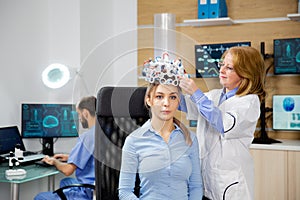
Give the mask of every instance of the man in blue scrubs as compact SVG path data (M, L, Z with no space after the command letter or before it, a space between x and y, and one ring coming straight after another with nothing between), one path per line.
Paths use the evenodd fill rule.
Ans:
M80 135L76 144L69 155L67 154L57 154L52 157L46 156L42 161L54 166L61 172L65 175L68 176L72 175L75 171L76 178L72 178L68 177L61 180L60 187L63 187L72 184L78 184L82 183L89 184L95 184L95 177L94 158L93 154L94 150L94 142L95 128L96 116L95 112L96 106L96 98L92 96L82 98L76 106L76 110L83 128L88 128L88 130ZM64 194L66 195L67 199L93 199L93 191L87 188L73 187L68 189L64 190ZM60 199L56 193L50 191L40 193L33 199L37 200L56 199Z

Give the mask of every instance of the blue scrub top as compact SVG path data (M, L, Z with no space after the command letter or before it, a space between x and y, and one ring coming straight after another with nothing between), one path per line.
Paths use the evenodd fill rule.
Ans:
M79 136L77 143L69 155L68 163L72 163L77 166L76 172L76 177L80 184L81 183L94 184L95 182L95 169L94 154L93 156L95 144L94 143L95 129L95 125L88 130L88 131L81 134Z

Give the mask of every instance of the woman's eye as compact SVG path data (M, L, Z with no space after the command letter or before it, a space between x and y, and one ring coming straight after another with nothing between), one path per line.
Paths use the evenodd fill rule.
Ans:
M171 96L169 97L173 100L176 100L177 98L177 96Z
M164 98L160 95L157 95L156 97L157 99L161 99Z
M227 70L233 71L233 67L227 67Z

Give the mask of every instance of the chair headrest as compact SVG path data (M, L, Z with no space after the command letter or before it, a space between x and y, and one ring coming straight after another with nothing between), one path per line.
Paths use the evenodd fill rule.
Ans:
M97 100L96 113L98 117L149 117L147 108L144 105L144 98L146 90L146 87L111 87L107 86L100 89L97 95Z

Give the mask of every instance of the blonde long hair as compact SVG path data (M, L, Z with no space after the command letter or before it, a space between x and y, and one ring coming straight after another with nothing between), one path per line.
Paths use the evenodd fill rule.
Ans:
M186 126L180 121L177 118L173 117L173 120L176 125L181 129L184 135L186 143L190 146L192 145L192 141L190 136L190 132ZM158 82L153 82L155 83L150 83L147 88L145 95L144 102L145 105L148 110L151 111L151 110L147 103L147 98L150 98L151 96L151 94L153 94L160 83ZM179 94L181 94L181 90L179 86L177 86L177 87ZM149 111L150 116L151 119L151 112L150 112Z
M235 71L242 79L240 86L236 93L237 96L243 96L249 94L256 94L260 97L260 101L264 100L266 94L265 89L265 79L266 71L263 57L258 50L252 47L244 46L237 47L232 47L223 54L221 59L223 59L229 52L232 56L233 60L233 66Z

